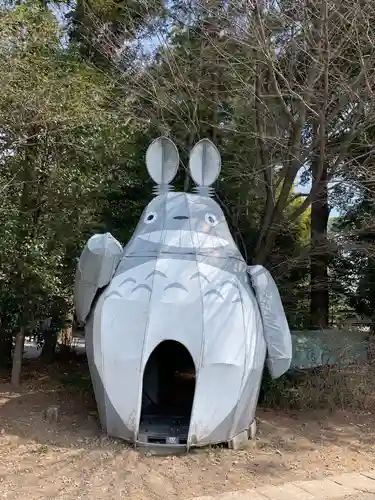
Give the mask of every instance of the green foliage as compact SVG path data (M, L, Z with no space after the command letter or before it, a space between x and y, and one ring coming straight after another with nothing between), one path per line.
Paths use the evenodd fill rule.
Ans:
M316 146L313 132L316 109L332 110L325 103L319 77L315 79L313 89L305 88L306 71L315 61L323 75L322 52L317 46L310 59L304 46L315 42L308 23L295 8L282 4L263 13L264 41L259 38L252 12L241 4L189 2L79 0L75 2L33 0L0 3L0 329L13 332L22 326L33 331L46 316L63 317L72 304L72 286L76 259L88 237L95 231L111 231L124 245L131 236L140 215L152 195L152 186L144 165L144 155L149 142L160 133L170 136L178 146L184 168L192 145L203 136L213 139L222 153L222 171L217 187L218 199L224 209L236 240L249 264L257 260L269 235L273 236L264 261L277 280L291 327L304 328L309 322L310 209L303 204L305 198L296 195L293 187L298 169L303 165L310 179L309 164L319 148L324 152L330 176L360 187L361 193L372 190L372 129L355 96L365 96L367 87L348 93L347 89L358 83L359 68L353 44L345 37L346 60L333 58L344 84L329 77L329 98L333 108L347 96L340 112L324 115L330 142ZM332 202L342 207L344 216L336 222L330 257L332 313L337 321L349 309L372 316L375 305L375 271L370 220L374 214L372 197L357 199L338 185ZM337 13L330 2L328 34L334 47L340 45L341 31L349 27L344 19L336 30ZM299 143L292 149L294 127L286 109L295 117L303 116ZM348 133L353 123L352 109L358 109L360 135L348 140ZM63 26L53 13L48 5L63 6L69 26ZM190 181L182 167L175 185L179 189L191 189ZM158 39L155 55L145 55L147 44ZM301 95L310 96L309 104L301 111ZM305 27L292 35L292 27L300 22ZM348 2L336 7L344 14L350 7ZM271 217L262 232L270 200ZM356 249L347 249L348 244L356 243ZM363 109L371 109L369 98ZM349 200L355 208L348 209Z
M266 407L281 408L285 407L286 403L291 401L290 387L290 383L285 375L278 379L272 379L268 371L265 371L263 378L262 383L260 398L261 404Z
M14 331L22 325L31 330L45 317L64 314L72 305L72 289L75 259L88 235L103 227L101 213L103 209L105 188L110 178L111 163L124 153L124 139L120 144L114 143L115 136L127 137L122 105L118 98L118 88L111 77L100 72L86 62L74 51L62 47L60 43L60 28L50 11L35 5L21 4L12 9L0 11L0 80L3 91L0 97L0 116L2 145L0 180L1 199L0 206L0 315L3 329Z
M74 8L66 15L69 22L69 35L70 41L84 57L108 71L114 61L122 60L121 55L124 45L134 40L137 34L146 32L155 15L163 15L164 4L162 0L141 1L125 0L76 0Z
M364 190L362 196L357 198L357 202L353 205L339 218L335 222L332 229L338 240L341 251L333 262L333 267L337 291L346 299L345 304L363 318L373 319L375 307L375 254L373 226L372 220L375 214L375 208L371 194Z
M235 237L246 258L251 262L263 211L262 174L255 154L256 140L248 141L249 126L255 129L254 102L245 102L242 88L237 88L238 71L243 75L243 82L253 85L254 73L248 71L253 52L229 39L217 40L225 45L225 55L220 59L213 45L207 44L202 29L176 27L167 39L174 63L170 65L164 47L140 79L139 94L129 99L124 92L127 76L111 66L107 53L105 67L92 39L101 25L109 27L111 44L117 45L120 28L131 24L132 28L124 37L134 37L154 14L154 20L163 13L155 1L146 14L130 2L92 2L89 17L82 1L70 12L70 44L61 45L62 29L53 14L41 2L27 2L1 11L0 65L3 93L0 99L0 115L3 131L0 211L0 278L1 282L0 315L7 330L15 330L22 325L33 331L44 317L63 316L71 304L75 258L93 231L110 230L125 244L131 235L143 208L150 199L152 186L144 166L144 153L151 139L161 132L171 134L181 150L182 162L186 164L190 147L198 139L204 136L212 137L223 152L223 170L218 189L219 199L227 213ZM287 304L295 302L299 284L305 282L305 271L293 269L277 273L280 263L296 256L305 243L308 223L305 215L292 222L287 221L276 245L275 259L271 263L280 283ZM236 72L225 72L227 50L238 52ZM158 99L144 91L157 82ZM301 323L289 307L288 312L294 327ZM140 104L143 121L135 122ZM89 54L82 48L87 42L94 51ZM177 182L182 189L185 181L182 175ZM220 123L229 125L221 130ZM287 287L292 278L293 288Z

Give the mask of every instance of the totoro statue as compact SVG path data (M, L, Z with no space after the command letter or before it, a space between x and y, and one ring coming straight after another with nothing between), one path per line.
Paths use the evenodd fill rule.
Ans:
M145 209L131 239L125 247L108 233L92 236L84 249L77 266L75 288L76 315L85 324L87 353L100 420L105 431L110 435L141 444L153 443L189 447L224 442L233 442L239 435L246 439L253 423L266 356L270 374L276 379L289 369L292 355L291 336L277 287L267 270L261 266L247 266L232 237L223 212L213 197L213 186L221 171L221 157L213 143L206 139L199 141L190 152L189 172L196 186L193 193L173 192L171 184L179 167L179 154L171 139L162 136L151 143L146 154L147 169L155 184L155 196ZM182 389L168 396L169 378L175 376L182 351L190 360L195 374L189 410L184 412L171 409L174 401L183 396ZM157 358L153 355L167 342L169 347L164 356ZM171 405L164 402L169 396Z

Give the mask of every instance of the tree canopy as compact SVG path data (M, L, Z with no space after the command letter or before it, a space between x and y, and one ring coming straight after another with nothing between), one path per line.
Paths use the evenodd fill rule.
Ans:
M86 0L49 2L32 0L0 2L0 334L10 337L20 330L33 331L48 317L61 318L71 311L74 268L85 241L94 231L111 231L125 244L153 190L144 165L144 153L150 141L162 133L172 138L180 148L182 168L175 186L185 191L191 188L186 166L190 148L203 136L215 141L223 157L223 169L215 191L246 261L266 265L278 281L291 328L326 327L355 312L373 318L375 266L372 241L374 206L373 192L374 74L375 62L374 39L375 6L362 0L234 1L119 1ZM330 222L330 211L336 211L335 221Z

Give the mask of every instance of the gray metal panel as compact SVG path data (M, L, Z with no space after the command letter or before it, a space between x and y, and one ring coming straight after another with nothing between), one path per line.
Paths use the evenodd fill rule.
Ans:
M249 374L236 408L236 412L233 421L230 438L235 436L244 430L249 429L251 423L254 419L256 411L261 385L263 370L252 370ZM265 348L263 352L258 353L259 357L265 359Z
M262 313L263 324L267 325L264 306L259 297L257 303L247 277L246 264L232 238L223 213L217 203L207 196L178 193L167 193L156 197L149 203L131 239L123 252L122 258L111 281L95 305L86 328L90 369L102 424L109 434L132 441L137 439L140 412L143 371L149 356L157 344L167 339L177 340L187 347L196 365L198 376L191 425L191 444L200 445L212 442L226 441L249 426L255 413L265 356L265 345L258 304ZM269 353L279 349L280 339L276 334L275 341L271 335L266 336ZM285 348L288 342L286 329L284 329L282 359L289 359ZM276 331L285 318L282 314L272 319ZM274 284L266 289L268 298L278 294ZM218 420L206 418L213 408L217 408ZM87 288L85 300L90 302L92 293ZM215 399L206 409L209 394ZM272 362L278 357L271 355ZM281 302L276 305L279 311Z
M76 272L74 297L77 317L80 322L85 322L90 311L93 301L98 290L108 284L114 275L117 266L120 261L123 251L121 244L109 233L93 235L87 243L81 255L78 263Z
M270 373L273 378L278 378L288 370L290 366L292 358L292 347L291 334L277 287L271 275L263 266L258 265L256 266L250 266L248 269L256 295L262 317L264 334L267 345L268 354L268 358L267 362Z
M231 235L223 213L218 204L211 198L185 193L170 192L166 194L158 196L152 200L144 211L131 239L124 249L124 256L130 255L145 256L159 255L164 253L175 254L212 255L213 251L218 257L226 257L231 256L243 259ZM179 232L179 236L173 244L171 232Z
M102 374L98 371L102 368L96 364L94 358L94 348L93 325L93 316L92 314L85 326L85 337L86 351L89 367L92 383L98 411L99 417L102 427L105 432L107 431L106 410L106 402L105 391L102 379Z
M233 423L233 419L236 411L236 406L230 412L220 423L217 427L210 432L210 434L201 441L196 443L197 445L202 446L209 444L214 444L228 441L231 437L231 428Z

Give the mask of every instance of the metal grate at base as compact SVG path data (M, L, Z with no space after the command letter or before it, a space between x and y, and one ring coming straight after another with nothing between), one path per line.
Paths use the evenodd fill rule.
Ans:
M179 437L173 436L161 437L163 436L156 436L144 435L140 434L139 437L139 442L141 443L154 444L166 445L170 446L177 445L186 445L187 443L187 438L184 439Z
M139 442L151 444L178 445L187 445L187 440L189 427L189 423L186 418L176 417L165 417L157 415L149 415L151 416L144 417L140 425L138 438Z

